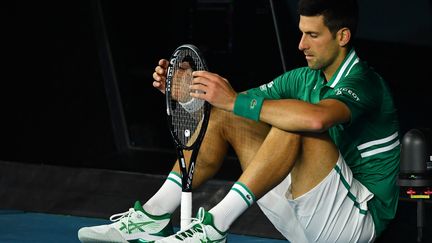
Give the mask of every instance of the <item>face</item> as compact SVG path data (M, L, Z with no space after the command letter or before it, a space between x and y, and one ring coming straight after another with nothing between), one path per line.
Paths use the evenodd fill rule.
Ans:
M302 33L302 36L298 47L305 55L308 65L312 69L320 69L330 78L337 69L343 60L343 56L341 50L341 46L338 37L339 33L334 37L328 28L324 24L324 18L321 14L320 16L300 16L299 28Z

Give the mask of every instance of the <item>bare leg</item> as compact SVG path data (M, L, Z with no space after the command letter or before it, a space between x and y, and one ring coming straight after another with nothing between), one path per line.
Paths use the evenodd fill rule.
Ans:
M291 189L294 198L298 197L309 191L323 180L330 172L334 167L339 157L339 151L336 146L330 138L327 133L315 134L307 134L302 136L301 151L300 156L297 161L291 172L291 178L292 184Z
M292 193L294 197L298 197L311 189L321 181L333 168L338 158L338 150L326 133L290 133L260 122L255 122L218 109L213 108L207 132L201 147L198 157L193 182L193 188L197 187L215 175L221 166L230 143L232 145L239 159L244 172L238 180L244 184L259 198L279 183L291 172L292 182ZM174 171L180 172L177 161L174 166ZM186 160L189 160L190 152L185 151Z
M251 204L250 190L257 200L277 185L291 172L291 193L294 198L298 197L312 189L326 177L335 165L339 154L336 148L329 138L326 133L319 134L305 133L291 133L263 124L244 119L226 112L224 117L223 136L234 148L244 171L238 181L240 185L236 183L227 195L214 207L209 211L213 216L215 226L220 230L225 231ZM242 188L241 184L247 186Z
M249 120L218 109L213 109L208 130L200 151L194 176L193 186L195 188L213 176L219 169L230 144L232 145L241 163L243 173L226 196L216 206L209 210L213 217L214 226L222 231L226 231L230 226L253 202L253 195L256 201L277 185L291 173L291 193L294 198L298 197L309 191L324 179L334 167L339 155L338 151L326 133L293 133L284 131L266 124ZM173 169L178 170L178 162ZM184 154L189 157L190 153Z
M292 169L299 154L301 136L294 134L290 134L276 128L272 128L265 140L251 161L242 164L246 168L238 181L245 184L254 194L257 199L258 199L284 179Z
M270 128L267 124L256 122L236 116L231 113L213 107L206 134L201 146L197 159L195 171L193 179L193 187L196 188L216 174L220 168L223 162L227 152L229 144L233 145L235 151L240 161L251 161L256 152L259 148L267 135ZM172 171L181 172L177 160ZM187 163L191 155L191 151L184 151Z
M339 154L337 149L326 133L318 134L314 134L304 133L300 134L287 132L273 127L258 151L250 162L243 165L246 169L238 181L244 183L255 195L257 199L261 197L279 183L291 172L291 177L292 181L291 188L293 197L295 198L302 195L314 187L325 178L335 165Z

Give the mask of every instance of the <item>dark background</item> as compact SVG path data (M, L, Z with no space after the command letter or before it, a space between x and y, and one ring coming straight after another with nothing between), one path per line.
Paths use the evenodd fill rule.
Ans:
M93 174L85 168L110 169L97 175L104 179L107 174L121 171L165 175L170 169L175 156L172 142L166 126L164 96L152 87L152 73L159 58L168 58L174 49L181 44L190 43L197 45L205 55L210 70L228 78L235 89L239 91L268 82L283 72L269 0L191 0L125 1L103 0L100 6L106 30L106 38L102 35L97 0L64 1L14 1L2 3L1 11L2 21L1 38L3 42L1 55L3 62L0 78L0 160L13 162L17 166L3 166L10 179L1 178L7 187L3 195L8 195L22 184L22 193L14 192L14 197L8 197L9 204L19 208L21 197L38 198L44 190L55 193L50 183L57 180L58 196L69 202L68 212L75 212L94 197L78 196L78 202L68 198L78 185L100 177L76 176L75 172ZM430 117L432 101L428 87L431 83L432 15L432 1L428 0L360 0L360 22L355 46L360 58L365 60L383 76L393 92L399 115L402 135L412 128L432 127ZM304 58L297 48L300 35L297 27L296 0L273 0L278 23L283 54L287 69L306 65ZM415 234L415 204L401 199L397 217L381 242L408 242ZM88 194L103 196L103 201L107 202L105 195L123 187L120 182L100 179L97 183L89 183L90 188L107 183L112 185L89 192L87 187L79 187ZM215 178L234 180L241 171L231 150L223 169ZM109 215L130 202L113 197L112 203L103 203L110 207L103 213ZM48 196L45 201L29 200L32 210L40 210L56 201ZM49 166L61 166L53 176ZM38 180L38 170L47 170ZM51 206L50 212L57 212L58 207ZM129 189L135 191L138 186L128 185ZM121 173L115 178L131 177ZM430 219L430 203L428 203L428 213Z
M112 89L108 88L99 56L101 47L100 27L94 24L98 16L95 1L16 1L4 5L3 57L6 62L1 80L1 97L0 160L122 170L165 174L171 166L174 156L172 144L165 121L164 97L152 87L152 73L159 58L167 58L178 45L185 43L194 43L204 53L211 71L219 73L229 79L235 89L239 91L268 82L283 72L269 1L265 0L243 1L218 0L184 1L167 0L161 1L115 1L104 0L101 5L121 103L116 103L123 114L112 110ZM402 134L414 127L430 127L431 99L427 88L431 80L429 74L432 42L431 1L426 0L406 1L370 1L360 1L361 18L356 46L358 54L379 72L387 81L393 92L400 118ZM297 49L299 34L295 9L296 1L284 0L274 0L287 70L305 65L304 57ZM124 119L125 126L119 128L118 123Z

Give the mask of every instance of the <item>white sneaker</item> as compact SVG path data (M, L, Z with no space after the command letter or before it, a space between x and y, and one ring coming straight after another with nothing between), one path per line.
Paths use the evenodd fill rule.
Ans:
M183 242L192 243L223 243L227 242L227 233L219 231L214 225L213 219L213 215L211 213L207 212L201 207L198 211L197 217L186 229L168 237L164 238L160 240L156 240L155 243L179 243Z
M159 216L149 215L142 207L141 203L137 201L134 206L134 208L130 208L127 212L116 214L111 216L110 219L113 223L108 225L104 225L89 227L83 227L78 232L78 238L83 243L109 242L112 243L120 242L124 243L133 242L149 242L166 237L173 234L173 228L171 222L171 214L166 214Z

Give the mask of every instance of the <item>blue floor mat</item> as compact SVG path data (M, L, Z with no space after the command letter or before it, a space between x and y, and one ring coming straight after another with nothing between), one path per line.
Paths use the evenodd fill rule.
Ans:
M8 210L0 210L0 242L3 243L56 243L79 243L77 236L78 229L85 226L91 226L110 223L108 220L64 215L58 215ZM270 243L287 242L287 241L263 238L241 235L230 234L228 237L228 242L263 242Z

